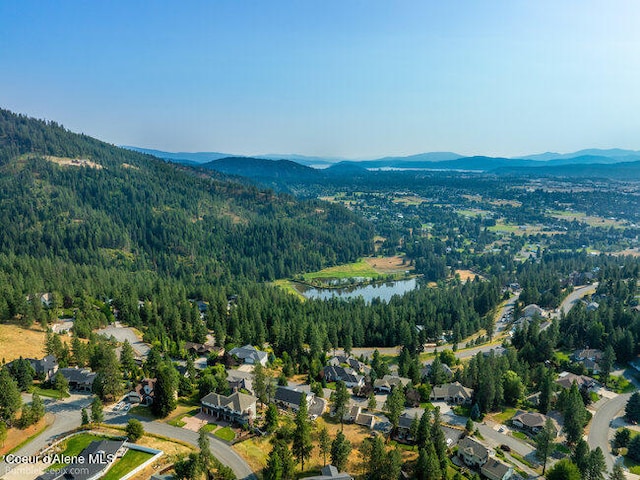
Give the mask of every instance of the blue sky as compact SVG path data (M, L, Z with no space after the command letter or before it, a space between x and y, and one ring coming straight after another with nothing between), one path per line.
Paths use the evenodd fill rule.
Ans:
M640 148L640 3L635 0L374 1L164 1L54 2L21 0L0 2L0 107L59 122L72 129L115 143L174 151L217 151L244 154L293 153L360 158L447 150L464 154L515 155L596 147Z

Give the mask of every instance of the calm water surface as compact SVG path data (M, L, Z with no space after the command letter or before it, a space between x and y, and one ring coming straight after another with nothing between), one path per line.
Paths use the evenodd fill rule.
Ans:
M410 279L382 283L340 288L318 288L308 287L304 285L296 285L296 287L305 298L314 299L321 299L325 300L333 297L337 297L346 299L360 297L364 298L366 303L370 303L375 297L387 303L393 295L402 295L418 287L417 278Z

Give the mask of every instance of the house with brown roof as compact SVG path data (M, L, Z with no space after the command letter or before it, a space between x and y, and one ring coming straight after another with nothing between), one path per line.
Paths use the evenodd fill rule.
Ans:
M256 409L257 397L238 392L235 392L228 396L221 395L212 392L201 399L201 412L219 419L244 425L248 423L255 417Z
M385 375L382 379L375 380L374 385L374 391L378 393L390 393L394 386L400 386L404 387L412 382L409 378L402 377L395 375Z
M559 378L556 380L556 384L560 385L563 389L570 389L574 381L579 389L585 388L591 389L597 386L597 382L593 378L583 375L577 375L566 371L559 374Z
M511 419L512 424L518 428L535 435L541 430L543 429L545 424L548 417L540 413L534 412L522 412Z
M154 390L155 390L156 378L144 378L127 396L128 401L132 403L139 403L147 406L152 404L154 399L155 394Z

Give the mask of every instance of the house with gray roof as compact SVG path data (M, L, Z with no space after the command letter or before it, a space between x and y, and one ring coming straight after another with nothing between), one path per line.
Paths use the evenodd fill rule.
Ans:
M321 475L316 476L308 477L304 480L354 480L348 473L340 473L336 467L332 465L327 465L321 469Z
M490 480L507 480L513 476L514 471L513 467L499 460L494 457L490 457L488 461L483 465L482 465L480 470L482 474Z
M212 392L201 399L201 412L219 419L244 425L249 423L255 417L256 409L257 397L238 392L235 392L228 396L221 395Z
M364 376L357 374L351 367L331 366L324 366L323 373L324 377L327 382L332 382L343 381L347 387L351 388L364 386Z
M487 462L489 458L489 452L486 447L470 437L466 437L459 441L458 448L458 456L468 467L479 468Z
M91 392L94 381L96 377L96 373L87 368L70 367L68 368L60 368L59 373L63 375L68 382L70 391L71 390Z
M548 417L540 413L534 412L521 412L512 418L511 421L514 426L532 434L537 434L544 426Z
M261 351L249 344L241 347L232 348L229 352L230 355L235 357L242 361L242 363L249 364L254 364L259 363L266 366L268 360L268 356L267 352Z
M276 389L274 401L281 407L293 410L297 412L299 409L303 398L305 399L308 407L313 403L314 394L310 392L309 393L290 387L278 386Z
M458 382L441 385L443 386L434 386L430 395L430 401L442 401L455 404L467 404L471 403L474 391L470 388L465 387Z
M127 449L124 445L125 440L100 440L91 442L78 456L77 461L58 469L47 472L39 476L36 480L96 480L103 477L116 460L118 458L124 455Z
M394 386L400 386L404 387L411 383L411 380L408 378L402 377L395 375L384 375L383 379L378 379L374 381L374 391L378 393L390 393Z

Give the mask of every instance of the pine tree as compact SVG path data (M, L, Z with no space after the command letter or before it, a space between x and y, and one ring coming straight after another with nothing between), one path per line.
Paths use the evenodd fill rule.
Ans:
M331 450L331 463L340 471L344 471L351 451L351 444L349 440L347 440L342 431L339 431L336 436L332 443Z
M431 429L431 434L432 442L436 457L439 462L441 472L446 472L448 464L447 449L446 440L441 426L440 413L439 408L436 408L433 414L433 421Z
M132 347L126 339L123 345L120 356L120 362L125 378L131 378L136 368L135 357L135 353Z
M168 363L162 363L157 370L157 378L154 390L155 394L154 401L151 405L152 412L158 417L163 418L176 408L177 404L177 399L178 375L174 367Z
M0 371L0 420L7 424L7 426L11 426L17 413L20 409L22 402L20 392L16 383L10 375L6 368L2 368Z
M141 438L144 434L144 428L141 422L136 419L129 419L129 420L125 429L129 440L134 443Z
M626 405L625 410L625 417L627 421L634 423L640 422L640 392L635 391L631 396Z
M554 445L553 441L556 436L556 431L551 419L547 417L544 427L538 434L535 439L537 452L536 450L537 457L543 462L543 469L542 473L544 476L548 457L554 449Z
M576 383L574 382L569 391L568 396L563 409L564 419L564 424L563 428L569 444L575 444L582 436L587 416L587 412L580 394Z
M576 465L566 458L559 461L547 472L546 477L547 480L581 480L581 476L580 471Z
M69 392L69 384L67 378L59 372L54 376L54 389L63 397L67 396Z
M388 396L386 400L384 406L385 412L394 430L397 428L400 416L404 408L405 399L404 394L400 386L394 386L391 392Z
M310 457L313 446L311 439L311 428L308 416L308 409L305 395L302 395L299 409L295 418L295 428L293 434L292 452L294 456L301 464L302 471L304 471L304 461Z
M604 455L600 447L598 447L591 451L588 457L587 461L587 465L586 474L582 477L586 480L604 480L604 476L606 471L606 465Z
M267 402L267 381L266 374L262 365L259 362L255 364L253 372L253 384L254 392L260 401L262 405Z
M87 412L86 408L82 408L81 413L81 425L83 426L89 424L89 416Z
M609 480L626 480L626 477L624 471L622 467L619 463L615 463L613 467L613 469L608 479Z
M323 457L323 465L326 466L326 456L330 453L331 449L331 442L329 434L325 426L324 426L319 430L318 438L319 450Z
M34 424L44 417L45 413L45 407L43 402L41 398L37 392L34 392L32 398L31 409L32 419Z
M91 417L93 423L102 423L104 419L103 409L103 405L100 399L97 397L91 402Z
M347 410L349 398L349 393L347 389L346 384L341 380L336 383L336 390L332 393L331 398L334 405L334 411L341 423L341 430L343 427L344 416Z

